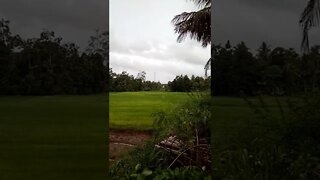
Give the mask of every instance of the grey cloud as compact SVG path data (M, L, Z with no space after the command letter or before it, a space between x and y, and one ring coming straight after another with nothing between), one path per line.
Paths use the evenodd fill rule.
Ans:
M117 37L111 35L111 46L110 51L120 53L126 55L133 55L140 56L144 58L158 59L160 62L167 61L177 61L177 62L181 61L185 63L188 63L196 65L204 65L210 57L210 50L207 48L205 49L200 46L198 42L187 40L184 43L180 44L176 42L172 43L173 42L150 41L152 42L137 41L133 43L124 43Z
M107 6L106 1L98 0L57 0L53 1L47 0L27 0L29 1L21 0L10 0L6 1L0 1L0 7L5 7L1 9L1 11L11 16L22 17L25 19L31 18L38 19L44 23L52 23L68 25L74 26L80 28L86 28L88 29L97 28L97 21L100 26L106 25L107 17Z
M170 48L171 57L176 57L176 59L183 61L186 63L189 63L195 65L204 65L210 57L210 50L209 48L205 48L205 49L200 46L199 46L198 42L191 42L190 45L184 48L182 48L176 44L177 45L173 45Z
M202 76L204 75L203 65L195 65L189 64L185 62L173 61L164 61L157 59L149 59L146 57L140 57L136 56L119 54L115 53L111 53L110 57L111 57L110 65L114 71L120 73L121 71L125 71L129 72L134 75L138 72L142 70L147 72L147 77L149 77L149 80L154 80L152 75L155 71L157 74L157 80L159 80L163 83L173 80L175 76L182 74L186 74L191 76L192 74Z
M266 41L273 47L277 46L292 47L299 51L299 49L302 37L301 28L299 24L299 17L306 3L305 1L295 0L248 0L226 0L222 1L216 1L214 7L212 19L214 36L214 44L224 43L229 40L234 43L238 43L243 40L251 49L257 49L260 45L262 41ZM320 37L319 31L315 29L313 33L311 33L311 38L313 43L319 43Z
M25 37L32 37L39 34L44 29L59 31L60 36L69 41L78 42L81 47L85 46L90 35L93 35L95 29L101 29L103 30L108 29L108 2L103 0L57 0L53 1L49 0L5 0L0 2L0 16L10 20L12 25L12 31L16 32Z
M174 27L171 21L174 16L185 11L192 11L197 9L196 5L192 2L185 1L159 0L152 1L148 0L139 1L127 0L110 0L111 7L110 16L110 32L111 36L110 43L110 50L111 54L110 59L110 65L117 73L125 70L134 74L141 70L147 71L147 78L153 79L153 73L157 73L157 78L163 82L171 81L177 75L183 74L204 76L204 66L210 56L210 49L203 49L200 43L189 39L179 44L176 40L178 35L174 33Z
M286 11L296 13L300 13L304 7L307 3L307 1L295 0L237 0L241 3L247 4L249 6L255 7L263 9L267 9L276 10Z

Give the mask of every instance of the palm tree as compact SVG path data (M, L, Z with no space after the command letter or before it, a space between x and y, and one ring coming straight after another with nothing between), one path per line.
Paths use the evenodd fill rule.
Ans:
M177 41L180 42L182 41L189 35L191 39L195 39L199 42L201 42L203 47L207 47L211 42L211 0L190 0L193 1L200 9L201 10L190 12L184 12L180 14L175 16L172 20L172 24L173 23L175 27L175 31L178 35ZM207 70L211 68L212 70L212 65L211 61L211 57L206 64L205 67L205 73L207 76ZM212 83L212 79L214 78L211 78L211 85Z
M172 21L173 24L174 22L175 29L175 33L178 33L179 35L177 39L179 43L180 42L186 38L189 34L191 39L195 39L200 42L202 42L202 46L205 47L209 44L211 43L211 10L210 12L211 6L211 0L191 0L193 1L201 8L200 10L192 12L184 12L180 14L175 16Z
M309 1L301 16L300 21L303 31L303 37L301 45L301 49L304 51L308 51L309 49L309 38L308 33L311 27L319 26L320 20L320 0L309 0Z

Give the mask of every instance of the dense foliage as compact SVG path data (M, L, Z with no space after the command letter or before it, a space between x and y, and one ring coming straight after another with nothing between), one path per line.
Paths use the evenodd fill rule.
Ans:
M121 73L114 73L110 68L109 72L110 92L119 92L142 91L157 91L164 90L162 91L184 92L206 91L210 89L210 78L205 78L198 76L191 75L191 79L186 75L176 76L174 80L167 83L169 84L162 84L159 82L150 81L146 80L146 73L143 71L139 72L136 77L124 71Z
M213 79L214 85L213 87L216 95L239 95L242 93L249 95L267 94L270 95L290 95L303 92L312 91L319 89L320 79L319 80L320 46L314 46L308 54L299 55L294 49L290 48L289 49L278 47L271 49L266 43L262 43L256 54L251 53L248 47L242 42L233 47L231 45L229 41L228 41L225 46L215 46L213 49Z
M61 37L56 37L53 31L44 30L37 38L24 39L17 35L13 35L10 30L9 21L2 19L0 21L0 95L44 95L67 94L93 94L106 92L108 87L110 92L139 91L153 91L164 90L166 87L159 82L146 81L146 72L141 72L135 77L126 72L118 73L113 72L111 68L108 68L108 33L97 31L95 35L91 36L85 51L81 52L76 44L72 43L65 43ZM195 81L204 81L197 77ZM186 91L178 89L172 91Z
M92 37L87 52L80 53L77 46L73 43L63 43L61 38L55 36L54 32L46 30L42 32L38 38L27 39L23 39L18 35L11 34L8 21L2 19L0 22L0 95L42 95L65 94L88 94L105 92L106 86L106 67L104 66L106 59L106 54L105 50L107 34L103 32L99 39Z
M197 93L190 93L188 101L172 110L168 112L161 111L154 114L155 118L154 124L156 133L159 139L161 139L170 135L174 134L180 139L189 142L194 143L197 137L202 137L207 139L207 141L210 141L210 130L208 125L211 119L211 103L210 99L207 94Z
M199 76L195 77L193 74L190 79L187 75L179 75L181 76L176 76L174 80L173 81L169 81L168 84L167 88L169 91L178 92L184 92L205 91L210 89L210 77L208 78L204 78Z
M122 71L124 72L118 74L114 72L110 68L109 73L110 92L121 92L140 91L155 91L162 90L163 88L162 84L159 82L146 81L146 73L143 71L137 74L136 78L135 76L129 74L125 71Z

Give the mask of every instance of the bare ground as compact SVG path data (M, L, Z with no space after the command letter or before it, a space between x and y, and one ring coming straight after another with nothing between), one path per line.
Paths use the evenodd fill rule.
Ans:
M152 133L151 131L144 131L124 130L110 130L109 133L109 162L113 162L116 161L135 147L141 145L147 140L151 137Z

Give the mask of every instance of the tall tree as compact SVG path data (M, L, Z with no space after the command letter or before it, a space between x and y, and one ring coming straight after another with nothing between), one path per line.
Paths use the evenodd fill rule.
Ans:
M109 40L109 35L108 31L102 31L97 29L94 36L90 36L89 44L86 50L87 54L100 54L104 59L104 65L109 64L108 60Z

